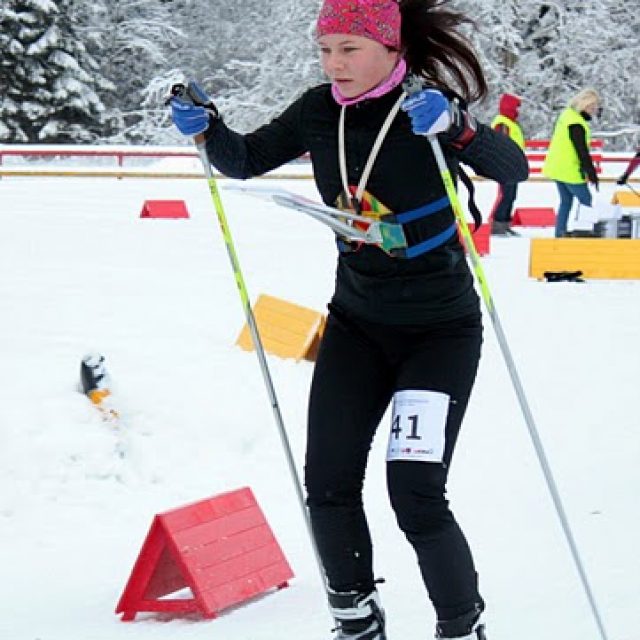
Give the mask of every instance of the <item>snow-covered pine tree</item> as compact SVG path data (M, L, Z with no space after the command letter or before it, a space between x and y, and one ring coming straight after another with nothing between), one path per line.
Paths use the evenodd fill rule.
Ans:
M78 33L71 0L3 0L0 16L0 48L3 53L0 59L0 88L2 95L0 106L0 137L6 142L56 143L89 142L96 138L100 129L104 106L96 90L98 83L98 65L88 52Z
M476 0L460 0L451 3L452 7L472 19L474 23L473 27L465 28L465 33L472 42L479 57L490 89L490 94L482 103L474 106L474 112L484 120L490 120L496 113L498 96L504 92L518 93L517 82L513 77L513 70L517 63L522 47L522 39L517 26L521 4L518 0L487 0L479 4Z
M488 77L491 92L487 101L475 108L482 120L488 120L495 114L499 95L506 91L522 95L521 124L529 138L549 138L558 114L576 92L585 87L595 87L605 99L602 117L593 123L594 130L611 131L638 121L637 57L639 52L637 34L640 29L640 16L630 3L620 3L615 0L588 0L578 3L537 2L533 0L457 0L453 5L474 18L480 29L471 35ZM629 148L631 136L608 138L608 148Z
M605 138L609 149L628 149L637 147L640 142L640 87L638 65L640 57L640 9L632 2L617 2L607 0L600 28L591 43L589 62L595 86L600 90L603 96L603 117L594 124L595 134ZM610 138L606 132L615 134Z
M214 13L209 5L191 0L169 0L175 24L189 34L188 47L177 50L170 56L168 69L180 69L183 79L198 79L211 94L229 124L241 131L253 129L278 114L303 90L322 79L312 36L314 23L320 0L274 0L266 4L263 0L251 0L216 4ZM163 78L168 90L169 80L175 80L175 72L154 79L149 87L156 91ZM168 137L173 135L170 126L166 133Z
M162 102L172 83L190 78L200 80L216 101L228 123L243 132L252 129L279 113L304 89L322 79L312 35L320 0L222 0L211 3L191 0L0 0L0 91L0 139L7 141L86 141L97 137L113 141L168 142L181 141ZM594 86L604 97L603 117L593 122L595 133L637 128L640 117L640 85L637 81L639 14L633 3L604 0L563 3L528 0L450 0L450 4L476 20L479 30L471 35L488 77L491 93L487 100L473 109L486 122L495 115L499 95L506 90L523 96L521 123L528 137L548 138L557 115L573 93L584 86ZM637 144L640 134L608 138L608 149L629 148Z
M322 80L317 51L313 38L316 16L319 4L316 0L279 0L269 3L257 2L250 21L245 19L245 24L235 30L237 43L233 56L227 58L222 66L211 67L205 78L216 89L218 103L222 112L229 114L228 122L242 131L251 130L275 117L306 89ZM262 6L261 13L256 10Z
M101 134L103 140L122 142L145 142L155 137L158 125L157 117L163 118L167 111L161 98L148 103L145 98L145 91L150 79L165 72L168 67L168 59L172 50L184 50L186 37L179 27L175 26L170 4L153 0L98 0L88 3L83 0L75 0L77 11L82 13L82 33L84 42L99 62L100 73L109 81L111 87L105 87L101 94L106 107L105 124Z

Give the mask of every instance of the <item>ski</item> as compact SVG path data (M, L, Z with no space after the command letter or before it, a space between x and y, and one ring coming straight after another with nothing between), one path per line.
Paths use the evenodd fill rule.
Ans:
M225 185L225 190L236 191L271 200L281 206L293 209L306 214L329 227L336 233L345 239L351 241L356 241L380 246L387 251L400 248L406 248L407 242L402 225L376 220L369 217L334 208L281 188L274 188L262 186L234 185ZM367 228L360 228L352 225L357 222L364 224Z

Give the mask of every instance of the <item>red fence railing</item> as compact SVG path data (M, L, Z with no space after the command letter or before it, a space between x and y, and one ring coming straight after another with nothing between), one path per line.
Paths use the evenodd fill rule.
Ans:
M18 172L19 167L29 166L33 169L34 165L51 167L58 160L73 158L85 158L89 160L97 158L113 158L117 167L123 170L127 160L182 158L199 158L196 149L189 147L144 147L126 146L118 147L78 145L26 145L0 145L0 168L6 168L5 175L10 173L9 165ZM530 167L530 174L540 174L549 144L549 140L527 140L525 151ZM591 143L592 157L598 173L602 173L602 165L606 163L626 164L632 159L631 155L604 153L604 140L593 140ZM25 160L51 160L51 162L35 163L6 163L7 158L21 158ZM305 156L298 160L304 164Z
M50 147L39 147L35 145L26 145L14 146L3 148L0 144L0 165L4 164L4 157L63 158L67 157L106 158L114 158L117 162L117 166L123 167L125 158L143 158L198 157L197 152L193 149L180 150L172 148L144 149L126 148L112 148L100 147L96 148L68 146Z
M550 144L550 140L527 140L525 144L525 153L529 162L531 174L541 173L543 163L546 157L546 152ZM604 140L592 140L590 144L590 154L594 164L597 173L602 173L602 163L609 161L603 154ZM616 158L610 160L617 162L624 162L624 159Z

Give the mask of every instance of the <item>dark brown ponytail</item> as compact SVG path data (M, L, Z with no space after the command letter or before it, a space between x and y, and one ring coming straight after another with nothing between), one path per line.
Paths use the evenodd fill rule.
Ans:
M484 98L488 91L486 80L477 56L468 38L457 30L464 24L474 25L473 21L466 16L447 7L449 0L399 0L402 19L401 37L404 54L409 70L425 79L428 83L457 92L469 103Z

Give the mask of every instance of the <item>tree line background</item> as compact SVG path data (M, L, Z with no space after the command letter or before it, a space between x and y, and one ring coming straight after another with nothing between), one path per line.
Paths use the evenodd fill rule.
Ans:
M185 142L172 126L164 102L172 83L189 78L197 79L210 92L228 124L241 131L252 130L278 114L307 87L323 81L313 37L315 19L321 0L65 0L0 0L0 143L113 143L168 144ZM450 4L474 19L477 28L468 32L482 60L491 90L489 98L472 109L484 122L496 115L498 96L506 91L522 95L521 123L528 138L549 138L556 116L576 91L591 85L604 97L603 116L593 124L594 131L616 133L608 138L608 149L630 148L638 143L640 118L638 68L640 13L633 0L589 0L577 2L536 2L532 0L453 0Z

